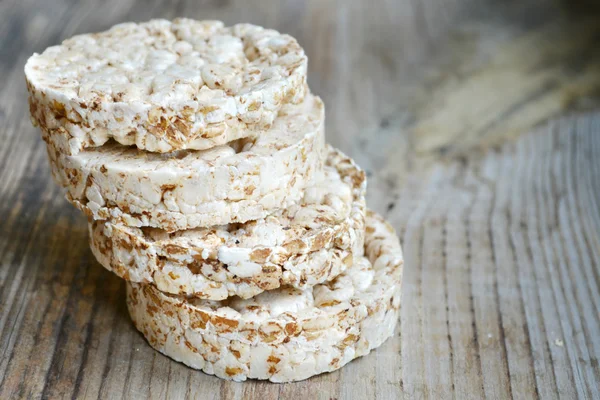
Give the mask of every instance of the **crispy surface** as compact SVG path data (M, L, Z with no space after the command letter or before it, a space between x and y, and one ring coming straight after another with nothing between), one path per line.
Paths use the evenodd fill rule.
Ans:
M161 290L169 293L191 295L202 298L218 300L235 295L245 298L286 285L302 289L330 280L346 269L352 262L352 258L362 254L364 233L366 176L364 172L350 159L338 151L331 149L319 181L306 190L304 197L299 203L265 218L245 223L194 229L168 233L160 229L128 227L124 225L101 221L90 221L90 243L92 250L101 264L121 277L133 282L154 283Z
M124 23L104 32L76 36L31 57L25 67L32 118L49 135L54 136L59 150L66 154L76 154L84 148L99 146L112 139L122 144L161 153L182 149L205 149L253 134L270 126L282 105L301 102L306 92L306 55L293 37L249 24L240 24L226 28L221 21L197 21L189 19L177 19L173 21L155 20L143 23Z
M116 144L86 150L71 156L63 154L53 144L52 138L48 137L48 152L55 180L68 190L67 199L95 220L110 220L132 226L151 226L171 231L246 221L260 218L296 202L302 197L305 188L313 183L322 166L324 155L324 108L320 98L309 96L302 104L285 106L273 126L254 139L246 139L203 151L182 151L165 154L158 154Z
M330 282L303 290L288 287L266 292L248 300L233 298L220 302L186 298L162 293L152 285L128 283L128 307L135 325L144 335L152 346L167 355L190 366L226 379L243 380L247 378L266 379L276 382L301 380L320 373L337 369L353 359L368 353L392 335L398 316L403 257L394 229L376 214L368 213L365 241L365 257L357 257L352 267Z

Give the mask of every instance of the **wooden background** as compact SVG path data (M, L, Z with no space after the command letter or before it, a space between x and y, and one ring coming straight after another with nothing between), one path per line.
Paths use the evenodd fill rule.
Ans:
M524 398L600 398L600 111L600 14L592 1L512 0L290 0L284 1L152 0L0 0L0 398L134 398L269 399ZM69 206L50 179L43 142L29 122L22 69L29 55L76 33L102 30L117 22L160 17L220 18L229 23L247 21L278 29L296 36L310 56L310 87L326 101L328 140L355 158L370 173L369 205L392 220L404 245L406 266L399 331L382 348L338 371L295 384L231 383L192 370L153 351L131 325L124 305L124 283L98 265L88 249L85 218Z

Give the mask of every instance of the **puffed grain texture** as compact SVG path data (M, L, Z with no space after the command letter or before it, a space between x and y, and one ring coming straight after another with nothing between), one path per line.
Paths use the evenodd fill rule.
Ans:
M52 138L57 149L64 154L73 155L86 148L100 146L112 139L122 144L160 153L184 149L206 149L265 130L272 124L280 108L285 104L301 102L306 93L306 55L295 39L275 31L244 23L225 28L220 21L197 21L189 19L177 19L173 21L153 20L143 23L128 23L117 25L105 32L76 36L31 57L25 67L32 122L40 126L44 135Z
M263 293L251 299L243 300L235 298L219 302L187 298L162 293L152 285L127 283L127 305L134 324L154 348L166 355L191 367L222 378L240 381L250 378L286 382L302 380L321 373L336 370L355 358L366 354L392 336L398 317L403 260L401 249L393 228L378 216L368 213L365 241L365 257L358 257L354 265L331 282L303 291L291 288L283 288Z
M247 138L202 151L183 150L164 154L152 153L114 143L85 150L73 156L64 155L49 142L47 147L53 175L58 184L66 188L68 200L94 220L109 220L129 226L150 226L172 231L240 222L262 218L275 211L289 206L302 198L305 188L313 184L324 162L324 105L318 97L308 96L300 105L285 105L272 127L255 138Z
M128 281L155 284L161 291L174 294L189 295L212 300L221 300L234 295L245 298L286 285L304 289L333 279L352 264L353 257L362 254L364 241L366 176L364 172L349 158L338 151L330 149L321 177L315 185L307 189L303 198L299 203L262 219L239 224L179 231L170 234L158 229L129 227L104 221L89 221L90 247L100 264Z

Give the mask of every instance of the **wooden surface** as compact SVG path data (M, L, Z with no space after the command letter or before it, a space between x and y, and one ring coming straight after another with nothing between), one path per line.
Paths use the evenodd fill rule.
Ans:
M391 0L184 1L88 0L0 0L0 339L0 398L135 398L270 399L523 398L600 398L600 90L600 18L593 1ZM43 142L29 122L22 68L28 56L75 33L102 30L117 22L160 17L220 18L229 23L249 21L296 35L310 57L310 85L326 101L328 140L354 157L370 173L369 205L392 220L404 245L406 265L400 323L398 334L378 350L338 371L295 384L231 383L192 370L153 351L131 325L124 304L124 284L115 276L99 267L88 249L85 218L68 205L50 179Z

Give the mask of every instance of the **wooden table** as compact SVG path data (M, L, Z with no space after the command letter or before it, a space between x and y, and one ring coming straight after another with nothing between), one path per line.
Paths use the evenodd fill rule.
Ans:
M305 0L270 1L0 0L0 8L0 288L0 398L159 398L244 399L492 398L600 398L600 112L600 16L592 1L392 0L349 1ZM96 263L87 246L85 218L66 203L50 178L44 145L29 121L22 67L29 56L76 33L102 30L118 22L177 16L224 19L227 23L247 21L282 30L298 38L310 57L309 84L326 102L328 140L352 156L369 172L369 207L385 214L394 223L404 246L406 265L399 330L382 348L338 371L295 384L231 383L194 371L153 351L132 326L124 306L124 283Z

